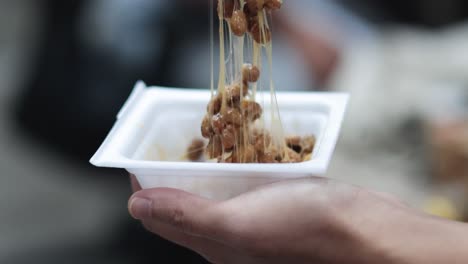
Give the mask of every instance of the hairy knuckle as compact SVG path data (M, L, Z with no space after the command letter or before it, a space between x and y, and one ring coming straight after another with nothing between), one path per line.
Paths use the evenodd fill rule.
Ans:
M174 208L176 209L171 210L169 214L169 220L172 225L180 230L185 233L192 233L194 228L192 222L187 216L183 210L179 208Z
M177 227L183 227L185 224L185 219L184 221L185 216L184 211L178 208L176 208L170 210L168 215L170 223Z

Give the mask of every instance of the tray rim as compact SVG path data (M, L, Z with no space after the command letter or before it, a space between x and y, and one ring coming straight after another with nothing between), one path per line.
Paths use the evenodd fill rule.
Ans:
M90 160L91 164L97 167L120 168L131 170L161 172L188 171L230 173L257 173L306 174L310 172L315 175L323 175L327 170L340 134L342 124L345 114L349 99L349 94L341 92L277 92L277 98L295 98L299 100L307 100L308 97L315 97L322 100L330 105L329 121L325 129L323 141L321 148L316 158L310 161L300 163L282 164L234 164L179 162L169 161L154 161L134 160L127 157L120 153L112 143L119 141L119 133L127 122L129 117L138 109L138 103L144 98L145 94L153 92L162 93L166 95L190 94L194 96L206 97L208 89L196 89L174 88L155 86L147 87L144 82L138 81L135 86L128 99L117 114L117 120L101 145Z

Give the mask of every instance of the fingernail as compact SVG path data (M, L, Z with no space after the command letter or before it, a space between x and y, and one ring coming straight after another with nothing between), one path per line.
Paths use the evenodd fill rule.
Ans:
M150 200L143 198L138 197L134 197L130 202L129 207L130 214L136 219L141 220L146 219L151 217L151 200Z

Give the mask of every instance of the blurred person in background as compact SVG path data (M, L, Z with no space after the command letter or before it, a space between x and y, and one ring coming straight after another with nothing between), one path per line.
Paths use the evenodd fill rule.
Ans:
M92 1L78 0L69 1L44 0L41 4L43 23L40 41L37 45L38 55L32 63L32 71L17 102L17 117L23 131L49 148L79 164L85 164L102 141L115 119L115 115L127 97L135 81L141 79L150 84L175 87L193 87L206 88L209 84L209 13L208 1L99 0ZM395 138L403 137L402 144L413 146L421 143L410 141L423 133L413 124L414 116L409 111L389 118L376 115L383 112L394 113L375 106L374 117L370 113L362 114L361 108L369 108L368 101L378 105L389 91L390 81L379 87L387 75L381 74L379 84L364 81L374 75L376 68L361 67L381 39L380 26L392 22L405 23L432 28L440 28L465 19L464 1L414 1L410 3L402 1L326 1L304 1L287 1L275 21L274 61L289 65L286 67L274 67L278 89L331 89L352 91L354 102L351 107L348 123L355 123L346 126L343 144L353 150L375 148L394 144ZM114 242L99 250L105 259L108 255L121 254L137 262L154 261L155 257L177 261L203 261L195 255L191 255L146 234L139 226L129 220L123 227L116 224ZM376 24L372 26L345 10L343 5ZM393 104L402 100L388 101L389 108L401 109ZM127 184L121 176L108 181L122 180L121 185ZM387 50L378 49L379 54L392 51L389 45ZM389 124L398 131L389 135ZM383 125L381 119L396 121ZM366 145L373 138L379 143ZM385 68L391 74L394 69ZM46 255L58 254L52 251ZM414 68L408 67L410 73Z

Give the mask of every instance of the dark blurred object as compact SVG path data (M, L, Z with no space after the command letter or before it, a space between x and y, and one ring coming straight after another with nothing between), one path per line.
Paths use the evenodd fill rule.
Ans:
M59 264L63 263L72 264L124 264L128 263L135 264L166 263L179 263L202 264L209 263L202 258L186 249L182 249L176 245L155 237L154 235L144 230L140 223L135 225L129 226L124 237L117 236L112 238L113 241L105 245L92 245L80 247L72 247L65 245L51 249L39 249L32 252L9 256L5 263L23 264L38 263Z
M18 105L18 115L20 123L30 135L42 141L60 152L83 161L87 160L99 145L114 121L115 114L128 95L137 74L133 69L127 69L115 64L114 60L106 54L81 48L77 32L77 18L84 2L79 0L61 1L47 1L44 10L46 19L45 23L43 40L39 47L39 54L31 77Z
M377 23L388 23L388 22L423 26L433 28L441 27L460 22L468 18L468 2L464 0L414 0L410 1L404 0L383 0L379 1L371 0L339 0L338 2L352 9L362 15Z
M55 150L58 155L66 157L82 166L90 166L88 160L97 149L115 121L116 114L128 96L136 81L142 79L151 84L176 86L179 75L173 58L180 48L188 42L182 41L199 33L199 29L209 31L208 10L204 9L200 12L194 12L194 8L181 9L178 15L184 17L184 22L168 11L164 16L152 15L163 2L153 1L119 1L50 0L43 1L44 25L42 40L37 49L39 53L32 68L32 76L26 80L27 84L17 105L17 117L19 126L31 137L41 142L45 147ZM37 260L47 255L48 263L105 263L104 260L118 259L118 263L207 263L196 254L167 242L145 231L137 221L128 222L123 219L124 225L115 232L115 237L109 239L109 243L99 248L66 248L34 253L24 254L20 259ZM139 4L155 5L153 9L133 10L134 17L127 17L117 12L113 14L117 21L123 20L129 23L122 27L117 26L119 38L106 47L106 43L92 43L84 37L96 27L104 25L82 23L87 11L91 13L96 5L110 6L119 4L126 12L125 5L135 6L139 9ZM137 52L140 56L126 56L117 52L119 45ZM122 172L122 184L128 184L126 173ZM177 5L167 3L168 8L178 9ZM180 32L181 22L188 33ZM102 16L98 15L98 21L106 22ZM151 47L160 46L159 52ZM97 42L100 36L90 40Z
M83 33L90 32L92 27L97 25L82 23L83 14L94 1L74 0L66 1L50 0L45 2L45 24L43 40L38 49L39 53L32 75L18 103L18 117L20 125L33 137L40 140L61 153L77 160L82 164L86 163L102 141L114 122L116 114L127 98L137 80L143 80L149 84L168 86L177 86L179 77L174 56L190 42L186 40L209 32L208 10L204 6L175 4L165 4L167 11L178 10L177 17L168 12L161 16L158 10L160 3L156 1L153 10L144 10L148 15L125 20L127 24L123 25L114 43L100 43L91 46ZM140 60L129 58L128 54L118 53L118 47L136 47ZM103 2L109 6L115 2ZM184 22L179 20L178 16L184 17ZM150 47L160 46L159 50ZM131 5L132 1L127 1L127 5ZM101 36L95 36L94 42ZM202 8L199 13L195 8ZM117 20L125 18L116 16ZM150 12L158 12L153 16Z

